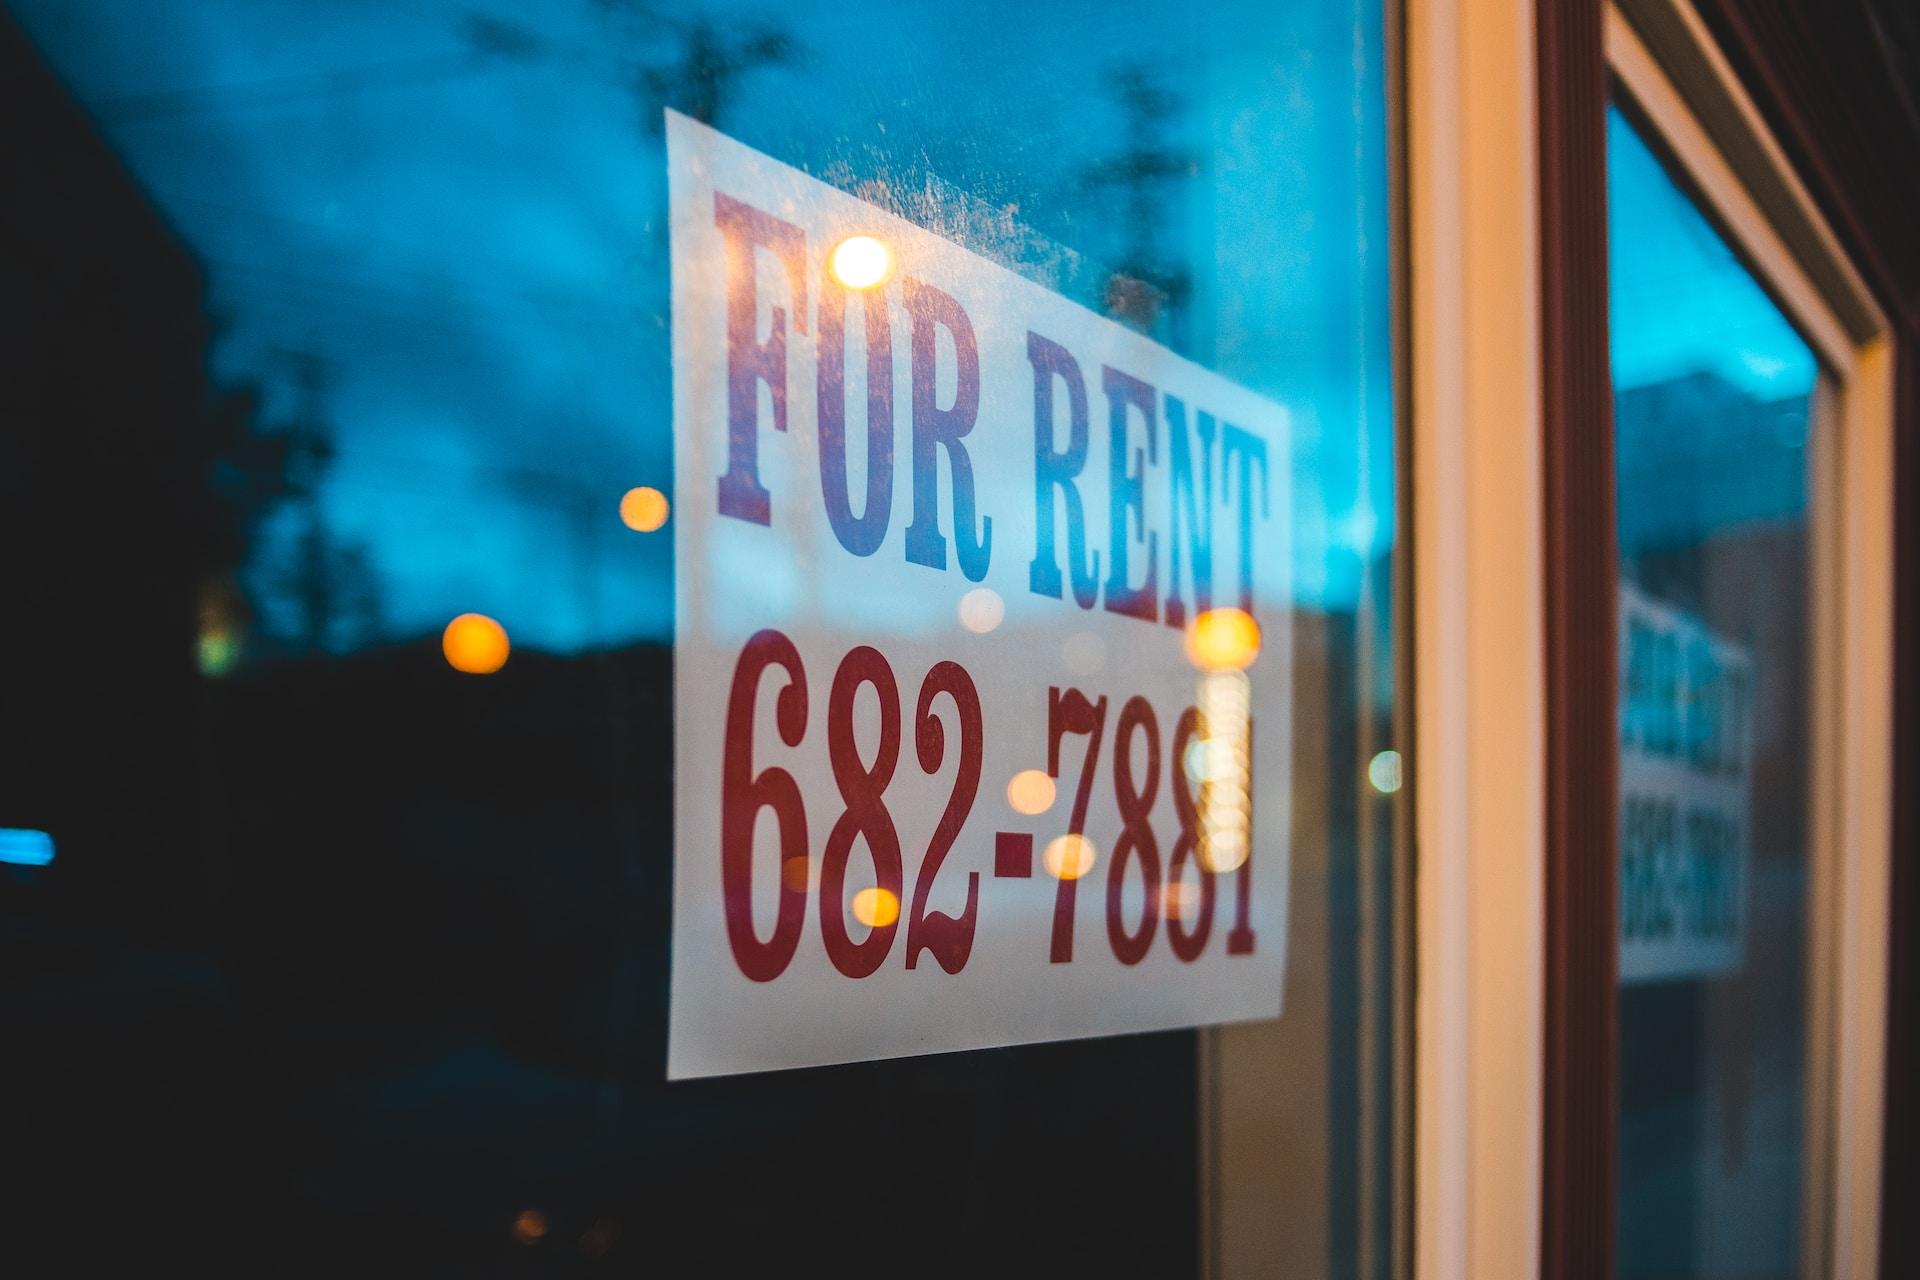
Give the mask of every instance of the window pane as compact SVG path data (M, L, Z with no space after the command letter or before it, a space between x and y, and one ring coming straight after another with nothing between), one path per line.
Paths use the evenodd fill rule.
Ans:
M1393 493L1384 14L1378 0L1079 4L557 0L553 3L14 0L0 18L1 216L0 557L11 604L0 638L0 828L35 833L1 845L0 909L29 981L0 989L0 1076L9 1104L5 1161L30 1166L53 1223L120 1222L144 1250L321 1274L753 1274L873 1264L916 1274L1195 1274L1207 1222L1257 1221L1260 1257L1290 1274L1384 1274L1392 1253L1394 981ZM676 540L715 479L676 489L673 244L666 110L936 237L1177 366L1255 397L1288 423L1287 502L1260 541L1291 579L1250 679L1292 689L1292 713L1258 723L1261 752L1291 761L1285 794L1256 796L1258 865L1286 872L1284 1013L1230 1033L1173 1030L668 1083L676 729L725 707L675 704ZM847 574L881 649L962 632ZM1116 836L1115 730L1133 674L1082 650L1089 688L1114 696L1094 802ZM744 559L710 602L812 607L769 561ZM973 820L940 883L980 874L984 911L1003 898L989 821ZM901 736L899 783L960 737L943 697L935 728ZM1032 432L1032 394L983 406L979 434ZM1161 777L1157 856L1173 859L1171 784ZM813 667L813 724L824 733L834 669ZM796 437L813 433L812 384L788 400ZM851 799L808 812L816 852ZM1107 405L1091 366L1097 448L1107 450ZM977 679L1039 660L1008 646ZM929 957L911 977L926 990L948 977ZM1214 950L1234 922L1224 877Z
M1808 457L1820 375L1813 353L1632 125L1617 109L1608 122L1612 338L1621 570L1621 897L1619 1274L1629 1277L1756 1277L1798 1275L1806 1066L1809 689Z

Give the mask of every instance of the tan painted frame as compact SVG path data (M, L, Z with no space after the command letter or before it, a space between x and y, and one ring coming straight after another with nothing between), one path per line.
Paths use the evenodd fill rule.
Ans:
M1418 1280L1518 1280L1539 1275L1544 871L1544 707L1536 129L1533 5L1527 0L1410 0L1406 7L1407 158L1414 652L1417 983L1414 1080L1414 1273ZM1806 1275L1865 1278L1876 1270L1884 1045L1891 782L1892 370L1887 323L1687 0L1618 0L1632 15L1608 11L1608 61L1838 379L1831 452L1817 459L1815 534L1825 584L1815 625L1817 866L1810 1026L1819 1029L1811 1075L1827 1104L1810 1107L1813 1168L1807 1209L1812 1223Z
M1885 1046L1892 791L1893 393L1889 326L1784 154L1688 0L1621 0L1607 15L1607 53L1614 74L1695 184L1700 196L1826 364L1824 422L1813 460L1814 616L1813 836L1809 902L1808 1081L1802 1275L1853 1279L1877 1274Z
M1534 0L1417 0L1407 6L1407 123L1415 747L1411 772L1417 837L1414 1149L1414 1274L1421 1280L1529 1280L1539 1274L1545 906L1545 704L1540 305Z

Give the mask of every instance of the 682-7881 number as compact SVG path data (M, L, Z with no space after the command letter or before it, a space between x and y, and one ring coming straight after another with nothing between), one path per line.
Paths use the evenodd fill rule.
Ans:
M731 953L744 976L767 983L784 973L799 948L811 888L817 885L819 931L830 961L842 975L858 979L875 973L891 953L901 924L898 911L875 920L864 940L854 941L843 918L848 867L856 837L863 839L874 868L874 887L905 903L902 843L885 799L902 750L903 710L894 669L877 649L861 644L844 655L830 685L826 718L827 755L843 807L829 831L816 875L810 874L809 826L802 791L789 770L775 764L755 772L752 755L756 709L767 668L779 667L787 681L774 697L774 727L785 746L799 748L807 733L811 704L805 664L791 638L767 628L749 638L735 667L725 714L720 852L724 917ZM1205 855L1201 810L1184 765L1190 745L1206 736L1201 711L1191 706L1180 712L1167 758L1178 831L1164 864L1150 817L1157 795L1163 756L1160 722L1148 699L1133 695L1120 707L1114 735L1113 788L1122 827L1109 859L1105 893L1107 938L1120 963L1137 965L1150 953L1164 913L1170 950L1184 963L1202 955L1212 935L1220 875L1234 878L1234 922L1224 938L1227 955L1251 955L1251 845L1242 848L1236 867L1216 870ZM919 688L913 719L915 755L922 772L933 776L945 765L948 732L940 703L949 702L960 753L952 787L923 857L905 918L905 968L928 952L946 973L959 973L971 955L979 917L980 872L968 872L965 908L956 916L928 909L933 884L967 821L980 785L984 748L982 705L971 675L956 661L937 662ZM1065 739L1084 735L1086 746L1066 834L1082 838L1108 717L1109 698L1056 687L1048 691L1047 773L1059 778ZM753 921L753 831L762 808L772 810L778 834L781 889L772 934L762 939ZM1052 963L1071 963L1080 867L1058 869L1048 955ZM863 761L854 734L854 703L862 685L872 685L880 705L880 737L872 762ZM1145 889L1140 917L1130 928L1122 913L1123 891L1135 867ZM1189 902L1185 877L1190 861L1198 875L1197 902ZM1136 744L1144 737L1144 769L1136 768Z

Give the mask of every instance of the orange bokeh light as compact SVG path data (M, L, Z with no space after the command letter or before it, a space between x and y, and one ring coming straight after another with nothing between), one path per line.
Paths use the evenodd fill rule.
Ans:
M885 243L871 235L854 235L838 244L829 256L831 272L846 287L856 290L865 290L881 284L892 274L894 256Z
M666 524L670 509L668 499L661 491L652 487L642 486L627 490L620 502L620 518L628 528L643 533L656 531Z
M1072 880L1085 875L1093 868L1097 859L1097 852L1093 843L1084 836L1068 833L1055 838L1044 849L1042 859L1047 872L1057 879Z
M499 622L483 614L467 613L454 618L446 627L442 637L443 652L449 664L457 670L470 674L482 675L496 673L507 661L511 646L506 632Z
M1010 780L1007 789L1008 804L1017 812L1026 815L1036 815L1046 812L1052 805L1056 797L1056 788L1053 779L1042 770L1028 769L1015 774Z
M810 860L805 856L795 856L785 860L782 865L781 877L783 884L788 891L798 893L808 892L812 883L812 870Z
M1261 638L1259 626L1249 614L1237 608L1225 607L1208 610L1194 618L1186 632L1186 646L1189 659L1195 667L1209 671L1225 671L1242 670L1251 665L1260 652Z
M884 928L894 923L899 918L900 904L897 896L884 888L868 887L855 894L850 904L851 912L857 921L871 928Z

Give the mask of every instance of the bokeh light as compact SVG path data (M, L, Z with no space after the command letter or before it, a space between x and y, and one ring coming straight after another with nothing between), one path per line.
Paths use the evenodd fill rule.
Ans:
M522 1212L515 1218L512 1227L512 1233L516 1241L524 1245L534 1245L545 1237L549 1229L548 1217L539 1210L530 1209Z
M199 593L195 659L199 672L210 678L218 678L231 672L241 657L244 630L240 619L244 613L236 587L230 579L222 577L203 583Z
M1046 812L1054 802L1057 793L1054 780L1041 769L1029 769L1016 773L1010 780L1007 787L1008 804L1017 812L1026 815L1036 815Z
M856 290L869 289L884 282L892 271L893 257L888 247L877 238L866 235L856 235L841 242L830 254L830 263L833 274L846 287Z
M977 634L984 634L992 631L999 626L1005 615L1004 602L998 593L989 588L981 587L966 592L960 600L958 610L960 620L967 629Z
M491 674L501 669L509 657L510 645L506 631L499 622L483 614L467 613L454 618L447 626L443 634L443 652L449 664L458 671L479 675Z
M810 859L802 854L785 860L782 865L781 877L783 885L788 891L799 893L809 892L812 884L812 869Z
M196 658L198 668L203 675L216 678L231 672L239 657L239 640L232 630L225 626L216 625L203 628L197 637Z
M1195 738L1190 742L1184 757L1183 766L1190 782L1196 785L1203 785L1220 779L1233 764L1231 743L1217 742L1207 738Z
M1246 612L1237 608L1226 607L1207 610L1196 617L1187 629L1186 646L1189 659L1194 666L1206 671L1234 671L1247 669L1259 655L1261 644L1260 630L1256 621Z
M1057 879L1078 879L1091 871L1097 859L1097 852L1092 842L1082 835L1065 834L1049 842L1043 853L1043 863L1049 873Z
M1251 852L1251 759L1250 736L1251 686L1245 671L1230 668L1210 671L1199 680L1195 699L1208 734L1199 764L1204 774L1204 787L1198 801L1201 835L1195 859L1204 870L1220 873L1233 871L1246 862ZM1190 747L1186 764L1191 769L1196 760Z
M857 921L871 928L883 928L894 923L899 918L900 904L897 896L884 888L870 887L861 890L854 895L850 905L851 912Z
M1251 851L1245 823L1219 822L1216 830L1208 833L1196 854L1196 859L1205 870L1217 874L1223 874L1234 871L1247 861ZM1217 806L1229 813L1235 812L1222 805Z
M644 533L656 531L666 524L670 509L668 499L660 490L647 486L631 488L622 497L619 508L621 521L630 529Z
M1381 794L1390 795L1399 791L1403 783L1403 765L1400 753L1395 750L1388 749L1375 754L1369 762L1367 771L1370 784Z
M49 832L28 828L0 828L0 863L18 866L39 867L51 864L55 857L55 842Z

